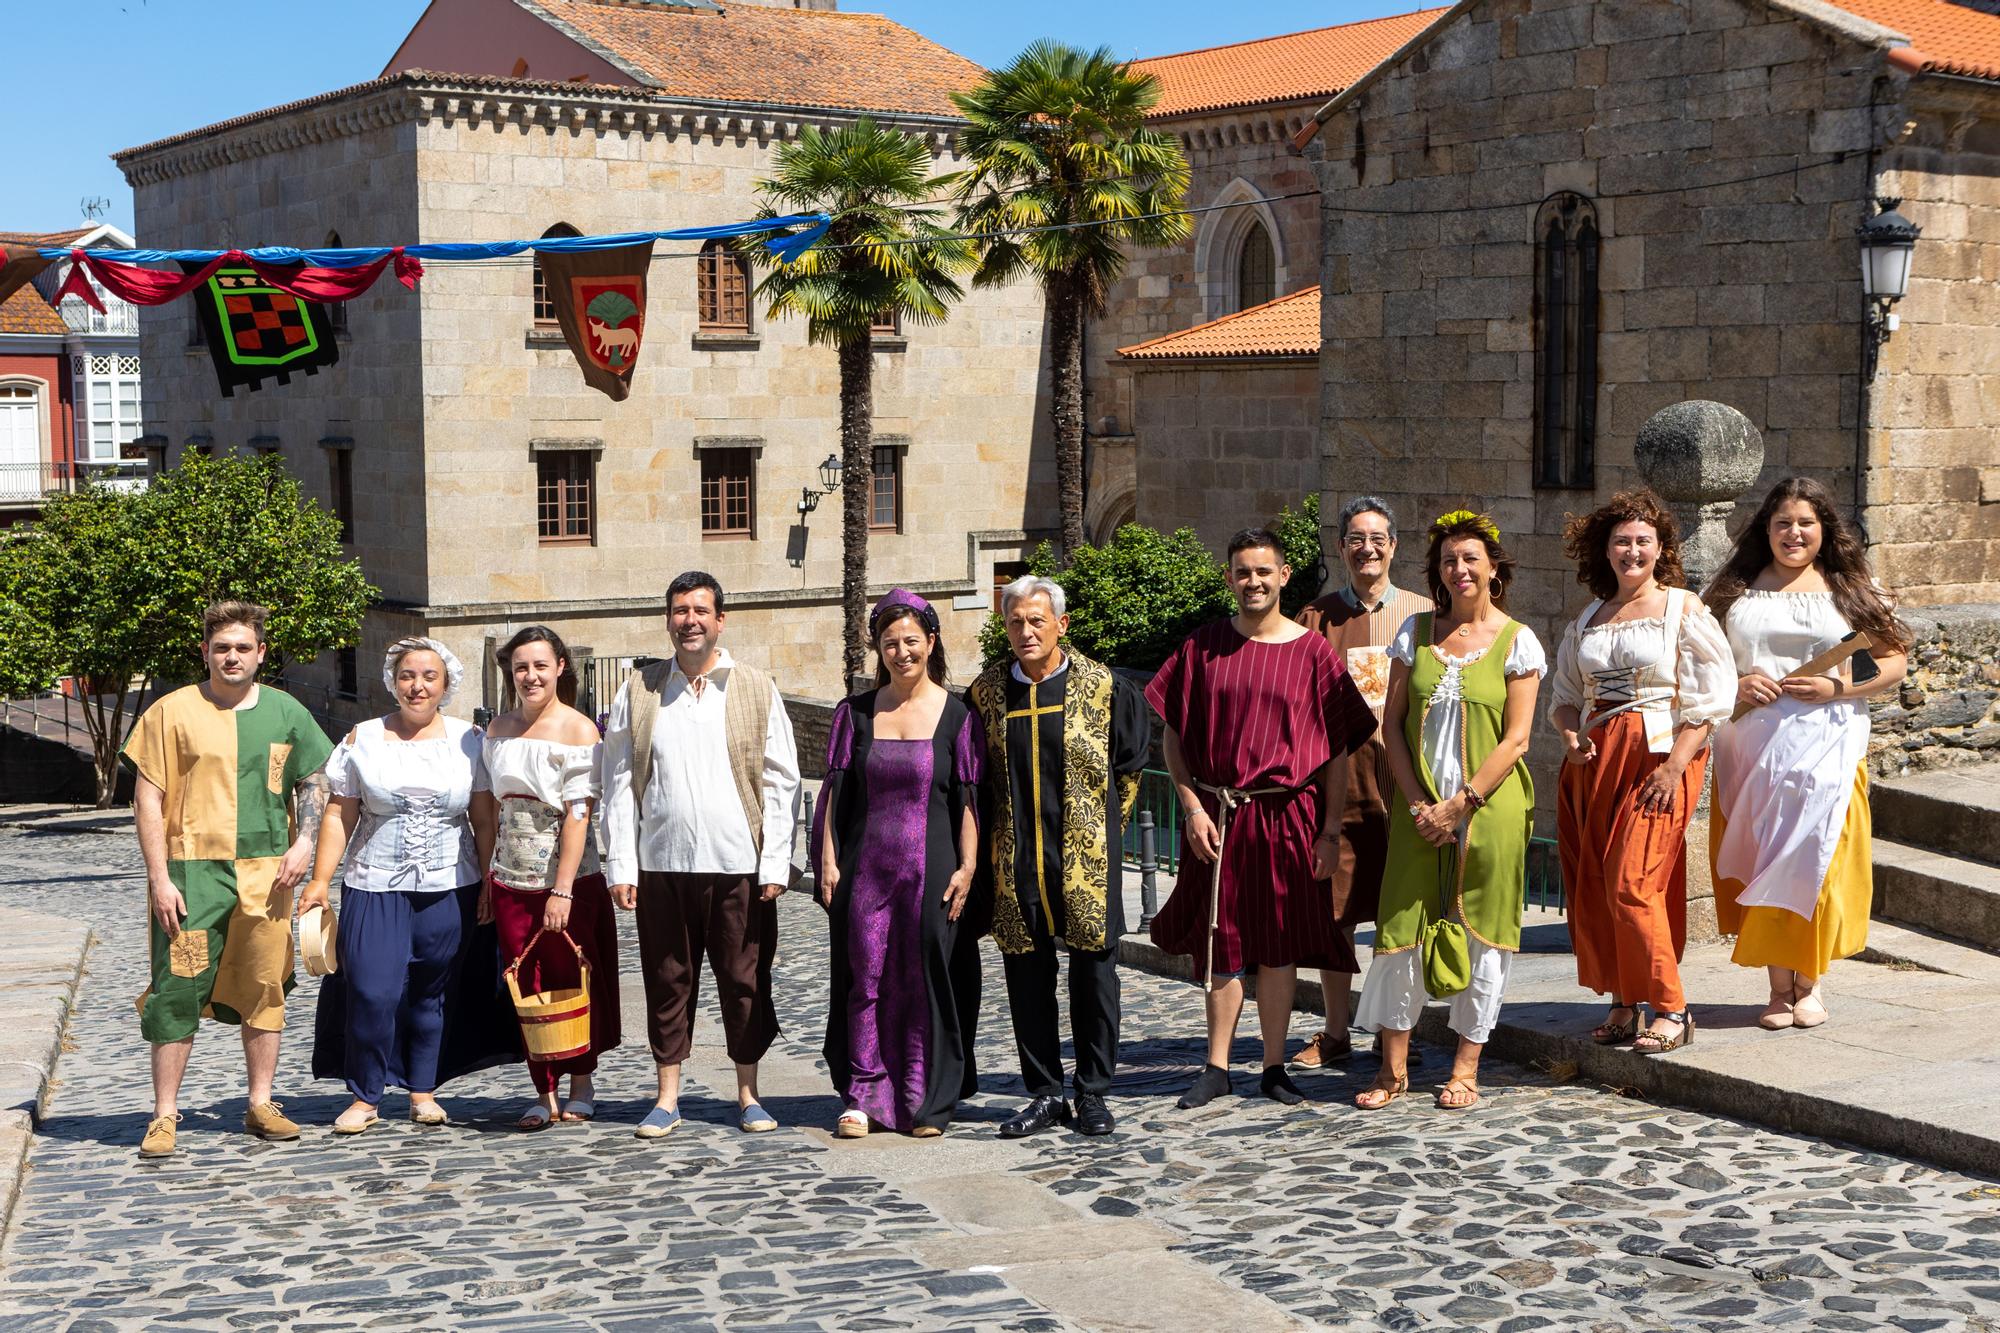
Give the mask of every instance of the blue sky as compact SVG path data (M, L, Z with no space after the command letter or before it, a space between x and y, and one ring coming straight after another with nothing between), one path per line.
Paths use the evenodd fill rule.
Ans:
M0 88L0 123L9 127L7 187L0 191L0 230L49 230L76 224L85 197L109 198L108 221L131 228L131 193L108 156L115 150L375 77L424 7L424 0L69 0L60 4L8 4L3 28L15 57ZM1317 4L1197 0L1014 0L1004 5L978 0L845 0L844 9L884 13L983 64L1001 64L1031 40L1045 35L1081 45L1109 45L1121 56L1151 55L1262 37L1420 8L1425 0L1324 0Z

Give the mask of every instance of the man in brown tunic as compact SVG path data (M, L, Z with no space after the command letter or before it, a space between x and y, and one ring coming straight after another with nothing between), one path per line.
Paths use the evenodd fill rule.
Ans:
M1396 548L1394 517L1385 501L1361 495L1344 506L1339 515L1340 551L1348 579L1347 586L1308 605L1298 618L1307 629L1322 634L1339 656L1379 722L1385 702L1389 661L1385 649L1407 617L1433 609L1426 597L1394 587L1390 570ZM1352 1054L1348 1028L1351 977L1360 970L1352 947L1356 925L1374 921L1388 848L1387 801L1396 797L1379 728L1348 765L1348 789L1335 872L1330 883L1340 940L1335 967L1320 971L1326 1014L1324 1027L1293 1058L1294 1067L1314 1069Z

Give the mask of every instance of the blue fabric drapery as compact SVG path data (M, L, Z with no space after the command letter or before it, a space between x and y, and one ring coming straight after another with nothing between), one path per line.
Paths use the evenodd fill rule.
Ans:
M757 235L786 228L801 228L763 242L779 261L790 263L820 240L831 225L831 217L823 212L712 226L588 236L553 237L492 242L442 242L402 246L405 256L425 261L468 262L505 258L528 252L573 252L611 249L658 240L703 240ZM380 260L394 252L390 246L307 249L285 246L263 246L244 251L253 259L269 264L294 264L337 269L360 267ZM92 249L93 258L108 263L141 264L187 261L202 264L230 252L213 249ZM67 258L67 248L42 248L39 253L46 259Z

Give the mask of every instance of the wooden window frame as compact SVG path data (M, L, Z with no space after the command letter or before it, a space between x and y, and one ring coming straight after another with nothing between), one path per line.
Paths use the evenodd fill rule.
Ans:
M871 336L892 337L902 337L902 331L900 325L900 310L891 309L885 312L879 312L871 322L870 329Z
M904 467L907 446L899 443L877 443L872 446L869 509L869 527L871 532L902 533L906 512L906 493ZM882 462L886 456L890 460L891 500L894 512L893 521L884 524L878 517L881 494L880 482L883 476Z
M698 505L701 537L705 541L731 541L756 540L758 450L753 447L726 447L700 450L700 478L698 490ZM740 500L743 518L741 526L729 526L732 500ZM741 484L741 497L733 497L729 488Z
M535 254L532 265L531 290L531 313L532 327L539 330L551 330L560 328L553 303L548 297L546 279L539 254ZM565 222L558 222L542 232L542 239L578 236L582 234L573 226Z
M696 260L698 330L705 333L753 333L752 277L749 262L720 239L712 239L704 245Z
M1261 219L1252 219L1245 228L1238 245L1236 257L1236 310L1240 311L1267 303L1277 297L1277 268L1275 243ZM1258 292L1253 296L1248 270L1253 255L1261 256L1265 271L1258 279Z
M1595 485L1595 438L1597 409L1601 234L1594 205L1585 196L1566 191L1551 195L1536 212L1535 228L1533 336L1534 376L1533 485L1538 489L1592 489Z
M535 512L538 544L542 546L587 546L596 544L596 452L588 449L550 449L536 453ZM573 529L570 510L578 489L582 490L581 530Z

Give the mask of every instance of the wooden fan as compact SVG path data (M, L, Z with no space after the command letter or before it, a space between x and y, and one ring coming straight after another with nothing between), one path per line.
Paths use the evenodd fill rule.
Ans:
M1853 631L1842 638L1837 644L1787 673L1788 677L1818 676L1833 670L1854 656L1872 649L1875 644L1865 631ZM1739 702L1732 715L1732 721L1739 719L1751 710L1751 706Z

